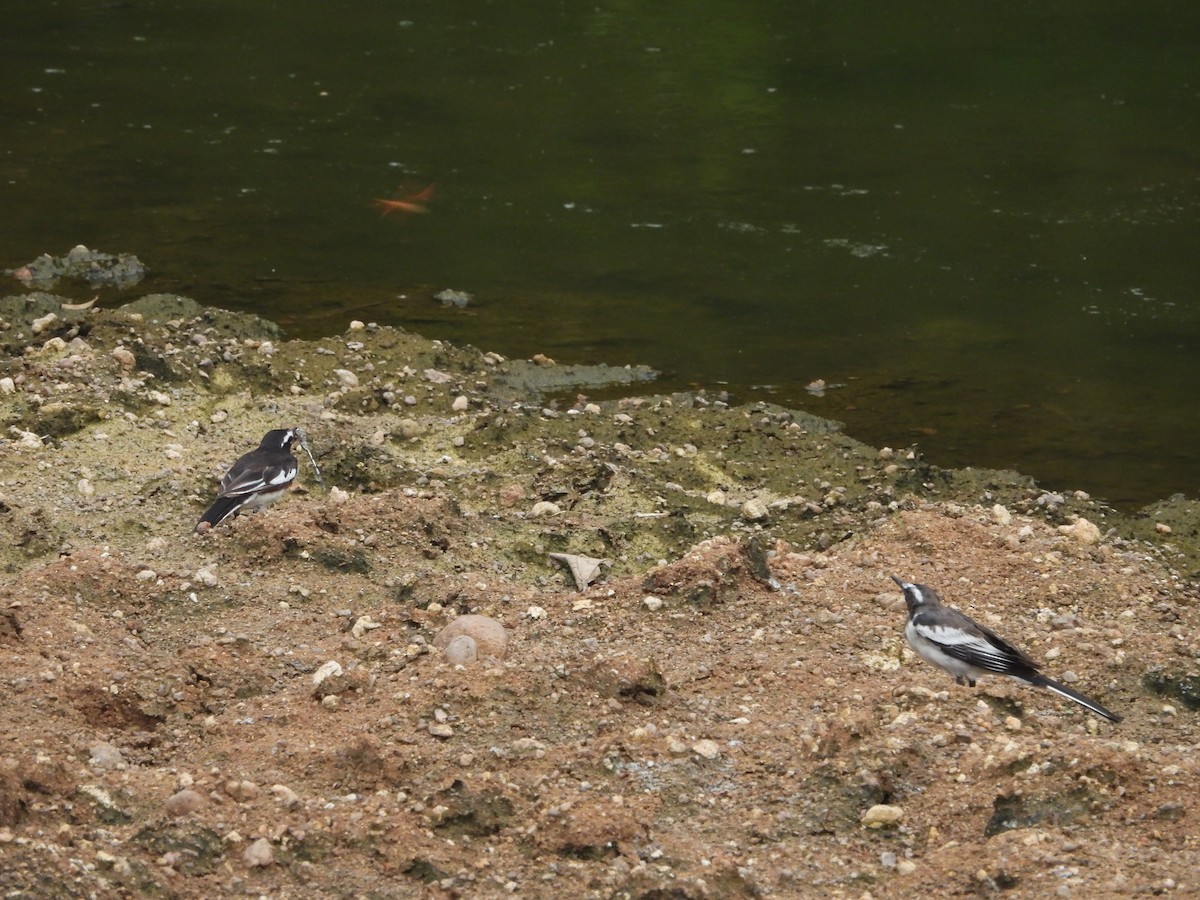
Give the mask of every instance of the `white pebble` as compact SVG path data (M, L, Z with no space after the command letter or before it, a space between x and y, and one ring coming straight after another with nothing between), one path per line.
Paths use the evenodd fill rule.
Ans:
M720 748L716 741L709 739L702 739L695 742L691 747L692 751L703 758L711 760L718 758L720 755Z
M352 320L349 324L348 331L363 331L366 327L365 323L359 320Z
M57 322L59 318L56 313L51 312L44 316L33 320L31 324L31 329L34 334L39 334Z
M331 660L322 665L313 673L312 680L314 686L317 686L330 677L343 674L343 668L337 661Z
M0 378L0 393L7 394L11 394L15 393L15 381L10 377Z
M752 498L744 503L742 509L742 514L745 518L753 520L759 520L767 517L768 510L765 504L760 500L756 498Z
M459 412L466 411L469 407L469 400L465 395L461 395L456 397L452 404L452 409Z
M655 611L662 608L663 604L662 598L653 595L649 595L643 598L643 603L648 610Z
M334 372L343 388L352 388L359 386L359 380L356 374L348 369L336 369Z
M904 818L904 811L900 806L880 804L872 807L865 812L862 818L862 826L869 828L877 829L898 824Z
M135 578L140 581L153 581L157 579L157 573L152 569L147 568L136 573Z
M991 512L992 519L998 524L1005 526L1009 525L1012 520L1011 513L1002 504L997 504L992 507Z
M211 568L206 566L199 569L194 573L192 580L197 583L205 587L214 587L218 585L218 580Z
M243 851L242 858L245 865L251 868L271 866L274 862L273 849L269 841L264 837L253 842Z
M561 514L561 508L556 504L550 501L540 501L531 508L529 515L535 518L546 516L555 516Z

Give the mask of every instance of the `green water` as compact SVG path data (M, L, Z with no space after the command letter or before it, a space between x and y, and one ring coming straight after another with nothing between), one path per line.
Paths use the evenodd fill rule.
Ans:
M724 387L738 400L761 397L845 421L851 434L876 444L918 445L935 463L1020 468L1054 489L1083 489L1125 505L1197 489L1200 311L1195 263L1200 230L1200 6L1175 3L803 3L785 0L693 3L233 3L9 3L0 43L0 268L81 243L104 251L137 253L153 273L132 295L159 289L277 319L296 337L333 334L358 317L517 356L541 352L565 362L644 362L663 370L662 387ZM429 215L380 217L370 203L434 183ZM444 309L430 298L444 287L472 293L468 309ZM817 397L804 389L816 378L839 386Z

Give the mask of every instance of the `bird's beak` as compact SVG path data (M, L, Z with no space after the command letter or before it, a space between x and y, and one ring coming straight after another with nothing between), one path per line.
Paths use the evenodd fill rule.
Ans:
M893 575L890 575L891 579L902 589L900 590L905 590L909 586L908 583Z

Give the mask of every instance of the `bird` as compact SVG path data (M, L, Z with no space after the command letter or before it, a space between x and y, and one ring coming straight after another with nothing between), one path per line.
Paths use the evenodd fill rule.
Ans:
M290 451L297 434L295 429L275 429L267 432L257 448L239 457L221 479L217 498L200 519L195 528L196 533L206 531L246 508L257 508L267 506L280 498L295 480L298 468L297 461Z
M1039 673L1040 666L1014 645L956 609L944 605L937 591L925 585L907 582L893 575L892 579L902 590L907 604L908 616L904 632L907 643L920 657L952 674L957 683L974 687L978 678L991 674L1007 676L1021 683L1046 689L1077 704L1114 723L1122 721L1122 717L1093 700Z

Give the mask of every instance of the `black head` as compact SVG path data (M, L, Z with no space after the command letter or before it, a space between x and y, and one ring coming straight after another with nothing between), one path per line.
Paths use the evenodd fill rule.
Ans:
M893 575L892 579L903 591L907 606L910 613L923 606L930 605L940 605L941 601L940 597L934 589L924 585L907 582Z
M276 429L268 432L263 438L259 446L260 450L290 451L291 446L296 437L296 433L294 429Z

